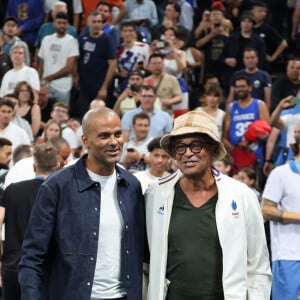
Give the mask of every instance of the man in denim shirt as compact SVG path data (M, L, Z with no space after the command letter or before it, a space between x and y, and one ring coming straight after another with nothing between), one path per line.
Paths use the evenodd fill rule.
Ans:
M42 186L35 203L24 240L20 265L19 281L21 286L22 299L64 299L80 300L99 299L115 299L140 300L142 296L142 267L144 248L144 203L140 185L136 178L116 165L120 158L123 142L120 118L109 108L103 108L98 110L91 110L84 116L82 125L83 131L82 141L88 153L84 156L74 165L64 169L50 177Z

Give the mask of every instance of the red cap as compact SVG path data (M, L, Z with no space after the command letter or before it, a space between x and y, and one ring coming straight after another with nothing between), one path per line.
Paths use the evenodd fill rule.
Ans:
M220 1L214 1L211 5L211 7L212 11L213 9L223 11L221 12L225 12L226 9L224 4Z

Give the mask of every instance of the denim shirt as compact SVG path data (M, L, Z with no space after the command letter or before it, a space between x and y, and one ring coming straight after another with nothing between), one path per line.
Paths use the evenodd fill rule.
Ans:
M59 171L48 178L41 187L33 207L28 227L24 239L20 264L19 279L21 287L22 299L39 300L37 299L90 300L97 257L100 211L100 185L90 179L85 167L86 155L74 165ZM124 225L122 240L122 266L125 286L127 293L128 300L142 300L142 268L145 240L145 222L144 201L140 185L137 179L126 171L117 166L117 191L119 207L123 217Z

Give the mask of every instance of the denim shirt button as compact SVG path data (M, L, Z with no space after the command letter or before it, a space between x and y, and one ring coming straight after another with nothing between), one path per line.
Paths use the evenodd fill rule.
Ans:
M129 250L126 250L126 254L129 255Z
M95 207L95 211L98 211L98 209L99 208Z
M94 257L90 257L90 260L93 261L94 261Z
M98 234L95 232L93 232L93 235L96 236Z
M125 229L128 230L128 225L125 225Z
M89 282L87 282L87 286L90 286L92 284Z
M119 204L122 205L122 201L119 201Z
M130 278L130 275L127 274L126 277L129 281Z

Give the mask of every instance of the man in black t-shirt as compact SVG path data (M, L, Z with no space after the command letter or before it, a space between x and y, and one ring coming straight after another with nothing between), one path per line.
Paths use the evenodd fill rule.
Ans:
M5 222L5 240L3 245L2 264L2 275L3 292L4 298L13 300L17 299L21 299L20 290L18 282L18 273L21 250L24 235L26 230L34 200L40 186L43 182L58 166L58 155L56 149L49 143L36 145L33 152L34 164L34 168L36 176L35 179L23 181L9 185L2 194L0 201L0 229Z
M265 23L265 20L267 16L268 11L267 9L267 5L262 2L258 1L253 4L252 13L256 20L256 23L253 28L253 32L257 34L261 38L264 40L266 46L267 58L267 65L277 60L283 52L288 46L287 42L274 27L269 24Z
M226 74L224 74L229 81L233 72L237 70L241 69L245 67L243 61L243 53L246 48L251 48L256 50L259 56L259 60L258 67L264 69L266 62L266 49L264 41L252 31L253 27L256 23L256 21L251 12L247 12L242 15L240 19L240 30L232 34L229 38L223 52L224 62L226 66ZM229 84L229 82L226 83Z

